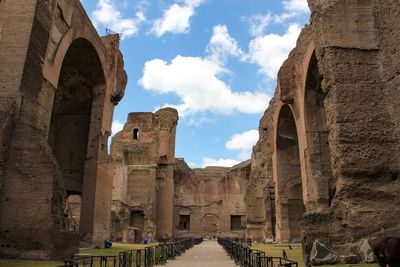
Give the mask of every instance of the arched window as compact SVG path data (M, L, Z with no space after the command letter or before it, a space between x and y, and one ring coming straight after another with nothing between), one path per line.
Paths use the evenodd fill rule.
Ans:
M134 140L138 140L139 138L139 129L135 128L133 131L133 138Z

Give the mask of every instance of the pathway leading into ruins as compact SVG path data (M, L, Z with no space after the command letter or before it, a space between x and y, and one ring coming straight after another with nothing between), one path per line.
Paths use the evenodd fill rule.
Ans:
M200 245L196 245L191 249L190 249L180 256L179 256L174 260L169 260L165 266L168 267L222 267L220 266L229 267L237 267L233 260L228 256L220 245L215 241L203 241Z

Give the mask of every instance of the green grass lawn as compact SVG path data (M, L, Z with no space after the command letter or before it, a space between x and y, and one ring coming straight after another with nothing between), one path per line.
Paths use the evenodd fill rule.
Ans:
M0 259L0 266L3 267L49 267L62 266L63 264L63 262L51 261L45 261L47 262L41 261L32 261L14 260Z
M291 251L287 245L262 244L256 244L252 246L253 249L257 249L265 252L267 256L279 257L283 256L282 255L283 248L285 250L289 260L297 261L299 264L299 266L303 266L302 259L302 250L300 245L291 245L293 249Z
M92 256L118 256L120 252L130 250L141 249L150 246L156 246L158 243L152 243L147 245L141 244L113 243L112 248L108 249L100 249L84 248L80 249L80 253L84 254L88 254ZM0 267L50 267L61 266L65 263L62 261L32 261L16 260L0 259Z
M291 251L287 245L262 244L256 244L252 246L253 249L257 249L265 252L267 256L274 256L281 257L282 255L282 250L285 249L287 255L289 260L291 260L295 261L299 263L299 266L304 267L302 256L302 249L300 245L290 245L292 246L292 250ZM378 265L376 264L337 264L335 265L323 265L323 267L327 267L331 266L338 267L378 267Z
M100 249L86 248L82 248L80 249L80 253L84 254L88 254L92 256L118 256L120 252L131 250L142 249L146 247L153 246L155 246L159 243L151 243L146 245L144 244L137 244L117 243L113 243L112 248L108 249Z

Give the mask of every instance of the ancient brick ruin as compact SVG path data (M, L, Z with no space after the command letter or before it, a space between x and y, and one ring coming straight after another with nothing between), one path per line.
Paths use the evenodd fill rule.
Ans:
M244 197L246 185L250 172L250 162L245 162L232 168L218 167L207 167L203 169L190 169L182 159L177 159L175 166L174 176L175 188L174 216L175 226L175 237L218 237L245 238L246 220L246 210Z
M252 179L263 179L275 187L276 241L283 242L302 240L304 253L309 253L314 240L318 239L332 246L344 261L358 255L358 248L362 239L367 239L372 243L384 235L400 235L400 201L398 197L400 190L399 172L400 168L399 145L399 116L395 110L400 100L400 59L399 32L400 6L394 1L333 1L315 0L309 2L312 12L311 23L302 30L296 46L280 69L276 93L262 119L259 126L260 139L254 150L252 161Z
M190 169L182 159L175 159L175 133L179 115L175 109L165 108L153 113L130 113L123 129L113 138L111 146L111 156L114 163L112 218L111 222L112 226L111 234L112 240L127 242L140 242L144 239L165 239L187 237L220 237L218 236L245 238L246 220L244 197L245 183L250 173L250 162L231 168L211 167L203 169Z
M177 110L170 108L165 108L153 113L130 113L123 129L113 138L111 148L111 155L114 162L112 204L112 240L129 241L141 241L145 238L154 239L168 236L170 239L173 235L173 208L174 186L173 175L175 155L175 135L178 118Z
M310 252L313 242L318 239L334 248L344 261L359 261L358 250L363 239L373 243L384 235L400 235L400 182L398 178L400 170L400 117L396 111L400 101L400 7L397 1L356 0L308 0L312 13L310 25L305 26L294 49L279 71L277 89L259 125L260 138L253 150L252 159L231 168L212 167L191 170L182 159L175 159L175 134L178 118L177 110L165 108L153 113L130 113L123 130L114 137L109 156L107 143L110 133L114 107L123 96L127 80L119 47L119 35L111 35L100 38L78 0L27 1L23 6L18 1L0 0L0 183L0 256L36 259L61 259L78 251L79 239L93 246L99 245L107 238L128 242L140 241L144 238L157 239L206 236L245 237L261 241L302 242L305 255Z
M40 259L62 259L78 251L80 238L94 245L102 244L103 240L109 237L112 179L107 143L110 133L114 107L123 96L127 79L119 46L119 35L112 35L100 38L78 0L24 1L4 1L0 2L0 138L1 142L0 153L0 255L5 256ZM81 209L78 232L77 225L72 222L72 215L65 203L67 196L77 196L71 203L81 202Z

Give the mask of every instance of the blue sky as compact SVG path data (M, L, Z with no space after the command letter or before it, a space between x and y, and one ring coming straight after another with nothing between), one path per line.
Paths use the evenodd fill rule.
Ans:
M123 53L128 77L128 83L124 97L115 110L113 126L113 134L121 130L129 112L153 112L162 107L169 106L176 108L180 115L176 139L176 157L183 157L191 167L203 167L211 165L230 166L250 158L252 146L258 141L258 124L275 89L277 70L294 46L300 30L308 21L310 15L306 0L125 0L80 0L101 36L106 34L106 28L122 34L121 49Z

